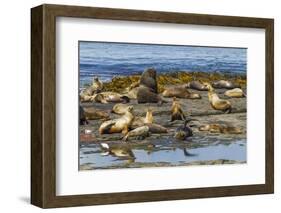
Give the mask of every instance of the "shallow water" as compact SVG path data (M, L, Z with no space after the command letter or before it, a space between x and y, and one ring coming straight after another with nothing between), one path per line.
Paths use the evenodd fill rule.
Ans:
M136 44L101 42L80 42L79 45L80 55L79 59L80 79L80 85L91 82L93 76L99 76L102 81L110 80L115 76L122 75L124 76L141 73L145 69L152 67L156 69L158 73L172 71L181 71L185 70L192 71L211 72L218 71L224 73L224 72L239 73L246 73L247 56L247 48L241 48L207 47L191 46L169 45Z
M203 163L208 161L223 160L228 160L240 162L246 162L246 140L238 140L240 141L222 144L223 143L216 144L216 143L200 147L192 147L188 148L185 144L175 145L157 145L150 149L144 149L135 147L131 149L135 158L127 157L118 157L113 154L106 155L102 155L103 152L99 144L82 145L80 149L80 165L82 169L84 165L89 169L100 169L117 168L140 167L166 166L177 166L186 165L195 162L199 162Z

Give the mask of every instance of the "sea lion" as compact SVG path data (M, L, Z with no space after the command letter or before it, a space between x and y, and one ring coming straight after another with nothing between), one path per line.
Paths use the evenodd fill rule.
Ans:
M133 121L134 117L133 110L133 106L128 106L127 110L123 116L119 118L111 120L106 121L102 123L99 129L99 133L101 134L105 134L118 133L127 134L130 127Z
M120 95L119 93L113 92L103 92L96 94L94 98L93 98L95 102L102 103L107 103L111 102L116 103L126 103L130 102L130 99L126 96Z
M201 99L201 98L200 94L198 94L192 93L187 90L187 85L176 85L178 86L174 86L166 87L162 94L164 98L165 97L174 97L178 98L195 99Z
M208 91L208 88L203 84L198 81L192 81L188 83L187 86L188 88L201 91Z
M109 113L105 111L97 109L93 107L86 107L88 108L84 108L84 113L86 120L91 120L104 119L108 119L109 117Z
M175 96L173 99L173 101L171 109L171 122L175 120L186 120L186 118L184 114L180 104L177 100Z
M80 96L80 101L83 102L89 102L93 101L94 97L95 96L86 95L88 94L81 93Z
M224 124L219 124L213 123L215 124L209 124L203 125L199 127L199 131L208 131L212 133L216 133L233 134L240 134L244 132L241 129L241 128L231 126Z
M223 80L219 80L214 82L213 81L212 85L214 88L221 89L232 89L236 87L241 87L238 85L233 85L235 84L229 81Z
M111 155L115 157L126 158L131 159L135 159L135 156L131 149L128 145L112 145L110 146L106 143L102 143L100 144L103 152L100 154L104 156L109 155Z
M131 99L137 99L137 95L139 90L139 87L135 87L135 88L130 89L125 95Z
M174 137L179 140L184 140L188 137L192 136L193 135L193 131L192 130L188 124L189 120L185 120L183 125L177 128L175 133Z
M142 73L139 83L140 86L144 86L151 89L150 91L156 93L158 93L158 90L156 77L157 73L156 75L156 70L152 68L150 68L146 70Z
M127 112L128 106L127 104L119 103L117 104L115 104L112 109L111 112L117 114L121 115L125 114L126 110Z
M159 134L164 133L168 133L168 132L167 128L164 127L158 124L152 123L148 123L144 125L147 126L149 128L149 132L152 133Z
M139 104L146 103L158 103L160 105L165 102L161 97L150 88L149 88L145 86L140 86L137 93L137 101Z
M148 107L146 114L147 115L143 118L144 117L135 116L131 126L132 130L133 129L143 126L146 124L150 124L152 123L154 118L153 117L152 110L149 108Z
M89 123L85 116L85 112L83 107L80 105L79 108L79 124L82 125L87 125Z
M225 91L224 95L231 98L239 98L246 97L246 96L242 89L238 88L236 88L229 90Z
M98 77L94 77L92 81L92 83L91 87L95 94L96 93L100 93L103 89L103 84L101 81L100 82Z
M95 94L100 93L103 89L103 83L99 81L100 80L96 77L94 77L92 81L92 82L91 86L90 86L86 88L80 92L80 98L84 101L90 101L89 99ZM89 98L88 100L86 99Z
M138 139L144 139L144 138L149 136L149 127L147 126L142 126L137 128L133 130L132 130L125 135L123 139L125 141L129 140L128 139L128 138L133 137L134 137Z
M216 110L221 110L226 113L230 113L232 109L231 103L227 100L223 100L219 98L217 94L215 92L213 88L209 83L205 83L208 89L208 97L211 107Z

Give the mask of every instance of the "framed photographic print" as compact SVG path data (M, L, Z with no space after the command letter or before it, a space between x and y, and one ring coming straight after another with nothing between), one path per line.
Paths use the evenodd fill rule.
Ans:
M31 203L42 208L184 199L273 193L274 188L274 19L192 14L58 5L42 5L31 9L31 44L32 120L31 163Z

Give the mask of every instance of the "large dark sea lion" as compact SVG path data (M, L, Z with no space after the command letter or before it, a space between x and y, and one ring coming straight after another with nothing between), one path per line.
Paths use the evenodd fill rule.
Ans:
M158 93L158 90L156 77L157 73L156 75L156 70L152 68L150 68L146 70L142 73L139 84L141 85L139 86L144 86L151 89L152 92L157 93Z
M166 102L157 94L158 92L157 82L156 75L156 70L151 68L146 70L142 73L142 75L140 81L140 85L138 88L137 95L137 99L138 103L156 103L161 104L164 102Z
M162 94L164 98L165 97L174 97L178 98L193 99L201 99L201 98L200 94L192 93L187 90L187 85L175 85L177 86L172 86L166 87Z
M162 104L164 101L161 97L150 88L147 87L142 85L142 86L139 87L137 94L137 99L138 103L155 103Z

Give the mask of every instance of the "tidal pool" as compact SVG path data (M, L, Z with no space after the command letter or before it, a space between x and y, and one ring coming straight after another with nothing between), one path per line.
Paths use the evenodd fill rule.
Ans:
M237 163L246 163L246 140L241 140L229 143L214 143L201 146L191 146L187 143L182 143L174 144L176 143L157 144L150 147L147 146L143 147L135 146L130 146L131 148L125 145L118 148L110 152L106 152L101 148L100 144L88 144L80 145L80 170L102 169L125 168L153 167L166 166L179 166L204 164L206 165L210 164Z

